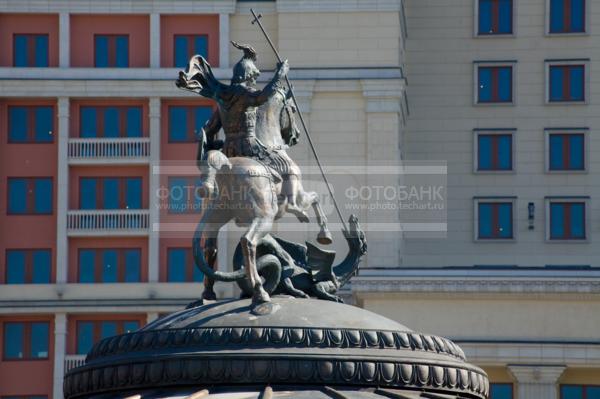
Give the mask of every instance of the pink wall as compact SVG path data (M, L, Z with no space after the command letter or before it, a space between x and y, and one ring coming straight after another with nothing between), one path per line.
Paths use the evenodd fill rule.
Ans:
M80 248L141 248L141 282L148 282L148 239L144 237L95 237L93 238L71 238L69 241L69 258L68 281L72 283L77 283L78 279L78 252Z
M3 360L3 353L0 357L0 397L12 395L47 395L49 399L52 397L53 385L54 332L54 324L51 316L11 316L9 317L0 317L0 323L7 321L46 321L50 323L49 328L49 354L48 359L32 360ZM0 327L0 342L3 342L3 328ZM0 344L0 352L4 349Z
M51 281L55 281L56 231L56 204L57 192L56 188L57 176L57 140L48 144L8 144L8 105L49 105L54 106L54 132L57 132L56 104L55 100L14 100L0 101L0 284L5 282L5 251L8 247L12 249L25 248L50 248L52 252L52 266ZM53 215L7 215L7 177L51 177L53 181Z
M147 166L78 166L70 168L69 185L69 209L79 209L79 181L81 177L142 177L142 207L146 210L149 206L148 196L149 190L148 176L149 172Z
M76 67L94 67L94 34L129 34L129 67L149 67L149 15L72 15L70 22L71 47L70 51L71 59L71 66Z
M174 34L187 34L208 35L208 62L216 68L219 64L219 19L218 15L171 15L167 16L161 16L161 67L174 67Z
M142 129L144 138L149 136L149 114L148 101L141 99L130 99L117 98L113 99L80 99L82 100L71 99L70 106L70 114L69 137L80 137L80 106L142 106Z
M17 33L24 34L48 34L49 54L49 66L54 67L58 66L58 32L59 26L58 15L54 14L0 14L0 66L13 66L13 34Z

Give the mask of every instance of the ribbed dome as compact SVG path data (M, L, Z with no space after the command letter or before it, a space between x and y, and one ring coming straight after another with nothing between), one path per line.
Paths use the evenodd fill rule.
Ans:
M136 332L106 339L98 343L89 353L84 366L71 370L65 378L65 394L67 398L90 397L104 393L116 398L142 392L149 398L183 397L205 388L212 392L245 392L249 395L239 398L253 398L267 386L295 386L295 391L276 389L272 397L278 397L277 392L288 392L287 397L305 398L307 390L324 389L345 390L348 398L378 397L374 390L364 391L367 387L449 394L449 398L486 398L489 386L486 374L480 369L467 363L459 347L445 338L417 333L394 321L357 307L320 300L274 297L268 314L257 315L251 312L250 300L224 301L178 312L156 321Z

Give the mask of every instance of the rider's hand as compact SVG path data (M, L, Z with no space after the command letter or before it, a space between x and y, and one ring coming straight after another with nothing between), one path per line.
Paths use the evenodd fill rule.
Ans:
M278 64L279 71L280 75L284 76L285 75L288 73L289 69L289 64L287 59L282 62Z

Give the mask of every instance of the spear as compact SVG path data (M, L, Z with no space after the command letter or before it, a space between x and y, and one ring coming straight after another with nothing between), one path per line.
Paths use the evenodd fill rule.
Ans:
M335 208L343 227L344 232L348 231L347 227L329 183L314 145L294 93L293 88L286 73L285 80L297 111L301 124L309 143L310 147L332 200ZM283 61L279 53L259 19L263 16L259 13L258 16L252 8L250 10L254 18L251 23L253 24L257 24L262 32L273 51L279 63L283 62Z

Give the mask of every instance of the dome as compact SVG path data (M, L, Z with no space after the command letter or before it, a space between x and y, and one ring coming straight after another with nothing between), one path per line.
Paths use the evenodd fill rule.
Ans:
M489 385L486 374L479 368L467 363L463 351L449 339L415 332L401 324L361 308L328 301L275 296L263 315L251 310L251 300L235 300L219 302L181 311L160 319L135 332L105 339L96 344L88 354L85 365L71 370L65 377L64 390L66 398L176 398L322 398L449 398L487 399Z

